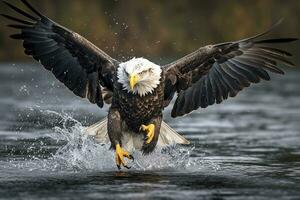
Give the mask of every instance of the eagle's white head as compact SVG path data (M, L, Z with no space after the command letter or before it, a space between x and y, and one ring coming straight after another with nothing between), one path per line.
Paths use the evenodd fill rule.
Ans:
M157 88L160 83L160 82L162 71L161 67L143 58L134 58L126 62L122 63L121 63L118 69L117 74L118 78L118 82L122 84L124 90L125 90L134 94L137 94L141 96L146 96L144 95L150 94Z

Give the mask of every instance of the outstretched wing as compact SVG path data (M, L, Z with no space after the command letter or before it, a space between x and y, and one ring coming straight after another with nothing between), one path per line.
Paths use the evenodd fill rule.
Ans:
M4 14L2 16L19 24L8 25L9 27L21 30L21 32L10 36L14 39L23 40L23 44L26 54L31 56L42 64L45 68L53 73L57 79L66 85L74 94L83 98L87 98L92 103L94 103L103 108L102 87L112 91L112 78L118 64L118 62L110 57L90 42L78 34L69 30L46 17L35 9L25 0L21 0L32 12L34 14L30 14L5 1L3 1L8 7L27 18L26 20L21 19Z
M293 66L294 64L287 59L292 56L290 53L272 46L274 44L291 42L297 40L293 38L281 38L261 40L260 37L270 32L270 30L262 34L239 41L207 46L200 49L175 62L165 66L166 75L165 90L165 107L169 104L175 94L178 93L178 95L172 111L172 117L182 116L191 112L199 108L205 108L216 103L218 104L229 97L235 97L243 88L248 87L253 83L258 83L261 79L266 80L271 80L268 72L273 72L279 74L285 74L282 70L278 68L278 63L282 63L286 65Z

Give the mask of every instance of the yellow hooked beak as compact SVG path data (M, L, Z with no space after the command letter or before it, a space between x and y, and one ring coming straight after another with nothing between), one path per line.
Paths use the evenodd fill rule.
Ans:
M130 83L130 87L132 91L133 91L133 90L135 86L139 80L139 78L136 74L132 74L131 76L130 74L130 81L129 79Z

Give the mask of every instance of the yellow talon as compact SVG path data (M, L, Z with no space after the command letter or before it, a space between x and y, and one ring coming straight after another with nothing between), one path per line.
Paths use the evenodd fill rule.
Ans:
M121 169L122 164L125 168L129 169L131 167L128 167L125 163L124 157L128 158L129 159L134 160L133 156L130 155L127 151L123 150L119 144L117 144L116 147L116 154L115 159L118 169Z
M145 131L147 133L146 140L146 144L147 144L151 143L155 135L155 125L153 124L151 124L147 126L143 125L141 126L141 130Z

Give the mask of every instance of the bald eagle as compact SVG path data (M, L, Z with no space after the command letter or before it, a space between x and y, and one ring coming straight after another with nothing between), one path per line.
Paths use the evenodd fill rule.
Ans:
M104 103L111 104L107 119L87 129L92 132L96 130L98 135L109 138L112 148L115 152L115 160L119 170L122 166L127 168L124 158L134 159L125 146L130 142L132 147L140 150L145 154L151 153L157 145L164 145L174 143L189 144L186 140L162 121L163 111L176 95L176 99L171 114L174 118L188 114L200 108L205 108L214 104L219 104L230 97L235 97L239 92L253 83L257 83L263 80L270 80L269 72L285 74L278 66L278 62L290 66L295 65L287 58L293 56L289 53L271 45L290 42L297 40L293 38L260 39L272 29L256 36L237 41L205 46L186 56L172 63L162 66L155 64L144 58L134 58L126 62L121 62L111 57L80 35L58 24L39 12L25 0L21 0L30 11L26 12L8 2L3 1L7 6L27 19L22 19L4 14L1 16L18 23L7 26L20 30L18 34L11 35L11 38L21 40L25 49L25 54L29 55L39 62L76 95L86 99L102 108Z

